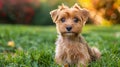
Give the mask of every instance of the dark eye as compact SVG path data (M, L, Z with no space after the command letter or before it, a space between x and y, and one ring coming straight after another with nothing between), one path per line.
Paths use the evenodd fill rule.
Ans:
M79 20L76 16L73 20L73 21L77 23Z
M65 22L65 18L61 18L60 20L61 22Z

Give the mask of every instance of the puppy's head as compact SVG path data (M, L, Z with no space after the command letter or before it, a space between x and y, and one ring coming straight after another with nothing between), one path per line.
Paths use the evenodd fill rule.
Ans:
M64 35L78 35L82 30L83 25L85 24L87 19L89 15L88 11L85 9L80 8L78 5L79 4L76 4L72 7L70 8L62 4L63 5L59 6L59 8L52 11L50 13L53 21L56 25L57 30L59 34Z

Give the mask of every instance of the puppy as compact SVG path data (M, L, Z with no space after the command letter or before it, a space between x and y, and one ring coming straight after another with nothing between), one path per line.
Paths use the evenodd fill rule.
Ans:
M79 67L83 66L81 67L86 67L88 64L90 62L94 60L95 60L99 59L101 55L100 51L97 48L93 47L95 48L90 48L87 44L83 37L79 34L82 32L82 29L88 18L89 14L87 10L85 9L80 8L78 4L75 4L74 6L70 8L64 5L59 6L59 8L52 11L50 13L53 21L56 25L57 32L58 34L58 38L56 42L55 60L56 62L57 63L64 66L64 67L75 66Z

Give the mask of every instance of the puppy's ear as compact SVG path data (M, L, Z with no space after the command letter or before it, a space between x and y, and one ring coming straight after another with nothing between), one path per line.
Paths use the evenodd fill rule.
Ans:
M88 10L83 8L83 10L77 3L72 7L78 9L80 12L80 14L83 19L83 23L85 24L89 16L89 14Z
M63 10L69 7L65 6L67 5L62 4L62 5L58 7L58 9L51 11L50 14L54 23L55 23L58 17L58 13Z
M51 11L50 14L53 21L55 24L56 19L57 21L58 15L57 16L58 9Z
M88 19L89 15L89 13L87 9L82 9L81 13L82 11L82 15L84 23L85 24Z

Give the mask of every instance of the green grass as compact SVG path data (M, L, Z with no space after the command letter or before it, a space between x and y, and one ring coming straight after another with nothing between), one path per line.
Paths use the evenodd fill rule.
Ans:
M0 67L60 67L60 66L56 64L54 60L54 56L55 52L54 53L55 48L55 44L54 44L57 37L57 35L56 31L55 26L44 26L46 27L38 26L31 26L13 25L0 25ZM86 25L88 26L85 26L82 33L85 38L90 46L95 46L99 48L102 53L102 55L101 59L95 62L93 62L88 66L91 67L120 67L120 27L119 25L115 26L107 27L99 27L90 25ZM10 41L14 41L15 43L15 47L11 47L6 44Z

